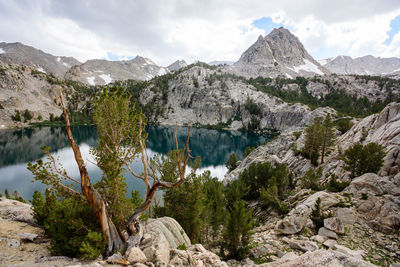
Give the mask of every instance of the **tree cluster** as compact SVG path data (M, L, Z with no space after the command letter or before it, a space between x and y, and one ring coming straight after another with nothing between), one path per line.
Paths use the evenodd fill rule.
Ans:
M377 173L383 165L383 159L386 154L384 151L384 147L376 143L369 143L364 146L360 144L356 144L347 149L341 157L345 164L344 169L351 172L350 176L353 178L361 175L368 172Z
M335 138L335 133L334 126L331 119L329 113L323 121L320 117L315 118L313 124L309 126L305 129L305 136L304 155L311 160L312 164L318 165L318 160L320 156L321 158L320 164L324 164L324 158L334 144Z

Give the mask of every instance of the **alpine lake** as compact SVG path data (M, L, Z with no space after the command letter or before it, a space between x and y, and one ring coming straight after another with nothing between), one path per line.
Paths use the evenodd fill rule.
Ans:
M34 181L32 173L27 168L27 162L34 162L39 159L47 160L41 149L43 145L50 147L53 155L59 161L70 176L79 179L79 171L63 127L34 127L14 130L8 130L0 131L0 193L4 195L4 189L8 190L11 195L16 189L19 195L26 200L30 200L35 190L44 192L47 187L40 182ZM225 164L230 154L236 153L238 160L242 159L244 149L248 146L257 146L269 140L271 136L263 136L235 131L216 130L201 128L191 128L191 133L189 147L191 151L191 157L201 156L201 167L197 170L198 174L209 169L212 177L217 177L222 180L227 171ZM97 138L96 128L92 126L71 126L75 140L79 146L86 163L90 177L93 183L101 179L102 172L94 163L93 157L90 153L90 148L96 146ZM145 127L148 134L147 143L148 155L152 158L155 154L166 155L168 151L175 149L174 135L175 127L171 126L152 126ZM125 175L129 195L132 190L138 190L143 197L145 187L144 183L126 171ZM183 148L186 140L187 132L187 127L177 127L177 137L180 148ZM141 173L143 169L141 161L138 157L130 166L137 173Z

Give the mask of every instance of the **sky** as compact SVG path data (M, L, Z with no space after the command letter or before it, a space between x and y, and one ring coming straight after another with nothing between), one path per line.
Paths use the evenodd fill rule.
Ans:
M111 60L131 59L138 55L147 57L159 65L166 66L177 60L185 59L189 64L197 60L208 62L215 60L228 61L236 61L244 51L256 41L259 35L265 36L275 27L285 27L298 37L310 54L317 60L340 55L348 55L354 57L369 55L384 57L400 57L400 0L281 0L277 1L265 0L83 0L0 0L0 42L21 42L57 56L72 56L83 62L89 59L99 58Z

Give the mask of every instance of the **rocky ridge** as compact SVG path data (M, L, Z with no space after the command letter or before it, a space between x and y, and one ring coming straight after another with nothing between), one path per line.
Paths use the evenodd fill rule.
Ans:
M33 47L29 46L19 43L8 43L2 42L0 45L0 65L16 64L28 66L39 71L48 73L53 75L59 78L63 78L66 72L73 66L81 64L82 63L72 57L56 56L51 55Z
M320 61L321 65L326 68L333 73L340 74L347 74L370 75L389 75L399 71L400 69L400 58L390 57L392 58L382 58L369 55L361 57L353 58L349 56L339 56L332 58L325 59Z
M306 50L298 38L282 27L277 29L273 29L271 33L265 37L260 36L256 42L242 54L238 62L226 68L226 71L247 77L255 77L259 76L268 77L275 77L280 76L292 78L299 76L309 76L329 74L329 71L320 65Z
M121 81L129 79L140 80L149 80L156 76L164 75L170 71L167 68L161 67L155 64L154 62L147 58L138 56L131 60L113 61L101 60L97 59L93 60L89 60L82 64L73 67L66 73L65 78L91 85L103 85L108 84L114 81Z

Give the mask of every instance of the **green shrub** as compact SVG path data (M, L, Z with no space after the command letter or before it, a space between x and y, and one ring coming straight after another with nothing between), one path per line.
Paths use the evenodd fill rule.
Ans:
M316 229L318 229L324 226L324 222L323 224L324 219L331 217L332 217L332 214L324 214L322 210L321 204L321 200L319 197L316 201L310 217L311 219L314 223L316 227Z
M100 230L96 217L92 209L88 204L86 200L71 197L59 200L54 194L47 190L45 194L45 199L38 190L33 195L32 203L33 215L36 223L42 226L45 231L46 235L50 237L50 245L49 250L54 255L60 255L72 257L81 257L89 259L97 258L105 249L105 243L99 230Z
M320 166L315 172L313 168L309 168L309 169L306 173L301 179L301 184L302 188L311 189L317 191L320 189L320 181L319 181L322 176L322 169Z
M294 131L296 132L293 132L294 137L295 135L296 140L300 137L302 133L298 131Z
M243 158L247 157L256 147L246 147L243 153Z
M33 116L31 112L27 109L26 109L23 114L24 120L24 122L27 122L33 118Z
M178 250L187 250L187 247L185 243L183 243L178 246L177 247Z
M347 131L351 129L351 128L354 124L355 123L351 122L351 118L343 118L336 120L334 123L336 127L341 133L342 134L346 133Z
M343 182L337 181L337 179L336 175L332 175L329 181L326 186L326 189L331 192L340 192L344 190L350 183L348 182Z
M246 102L245 107L249 112L252 115L259 115L261 114L261 110L260 108L252 99L248 98Z
M367 200L368 198L368 194L364 193L361 193L361 199L363 200Z
M226 161L226 166L230 172L231 171L233 170L238 166L237 157L235 153L232 153L229 157L227 163Z
M19 110L15 110L15 114L11 116L12 120L18 122L20 122L22 120L21 115Z

